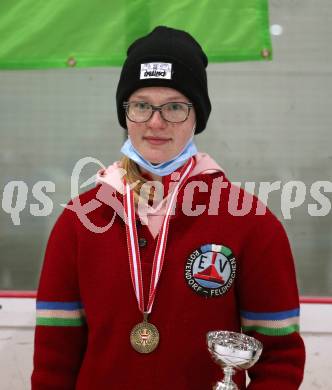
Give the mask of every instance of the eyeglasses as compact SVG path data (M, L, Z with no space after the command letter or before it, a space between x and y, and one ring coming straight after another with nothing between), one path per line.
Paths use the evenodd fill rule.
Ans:
M131 102L124 102L123 106L125 110L127 118L132 122L141 123L147 122L152 116L155 111L159 111L160 115L165 121L173 123L178 123L186 121L189 115L190 110L193 106L193 103L177 102L170 102L163 104L159 106L155 106L146 102L142 101L133 101Z

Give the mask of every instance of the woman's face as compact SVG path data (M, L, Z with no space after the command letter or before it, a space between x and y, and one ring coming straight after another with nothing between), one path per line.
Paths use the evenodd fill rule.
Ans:
M166 121L161 117L160 112L155 111L152 116L147 122L141 123L133 122L127 119L127 124L128 134L134 147L144 158L152 163L159 163L167 161L179 154L193 134L193 129L195 125L196 119L195 113L192 107L186 121L179 123L171 123ZM145 102L157 106L161 105L168 102L191 102L181 93L174 89L166 87L147 87L136 90L128 100L129 102L136 101Z

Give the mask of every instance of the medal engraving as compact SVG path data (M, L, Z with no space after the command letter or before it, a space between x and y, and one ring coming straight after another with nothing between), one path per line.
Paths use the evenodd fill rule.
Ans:
M155 350L159 343L159 333L156 327L152 324L146 321L143 321L135 326L132 330L130 336L130 341L132 346L137 352L142 353L149 353Z

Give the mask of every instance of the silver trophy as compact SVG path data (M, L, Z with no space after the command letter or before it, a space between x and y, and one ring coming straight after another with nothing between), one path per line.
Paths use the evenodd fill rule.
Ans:
M214 390L238 390L237 386L232 379L232 375L234 374L236 369L241 370L246 370L256 363L260 356L263 348L262 343L252 337L239 333L227 331L212 331L207 333L207 339L208 349L212 356L213 360L223 368L224 374L224 378L222 382L217 382L213 389Z

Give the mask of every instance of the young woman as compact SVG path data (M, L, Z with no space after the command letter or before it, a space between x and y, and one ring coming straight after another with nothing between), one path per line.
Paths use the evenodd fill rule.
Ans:
M275 389L292 390L298 389L303 376L304 346L298 331L299 302L293 261L287 237L279 221L256 199L230 183L221 168L207 154L197 152L193 135L204 131L211 110L206 77L207 58L198 43L186 32L165 27L158 27L149 34L137 40L129 47L116 94L119 123L128 131L128 138L122 148L123 158L98 174L98 182L95 188L72 200L56 222L49 239L37 296L37 319L32 390L151 389L210 389L221 376L220 368L212 361L206 346L206 332L213 330L226 330L246 333L263 342L263 352L260 359L249 372L251 390ZM104 201L100 207L91 207L87 215L91 224L86 226L73 206L77 200L84 206L97 199ZM246 388L243 371L234 378L240 389ZM247 213L237 214L235 204L252 205Z

